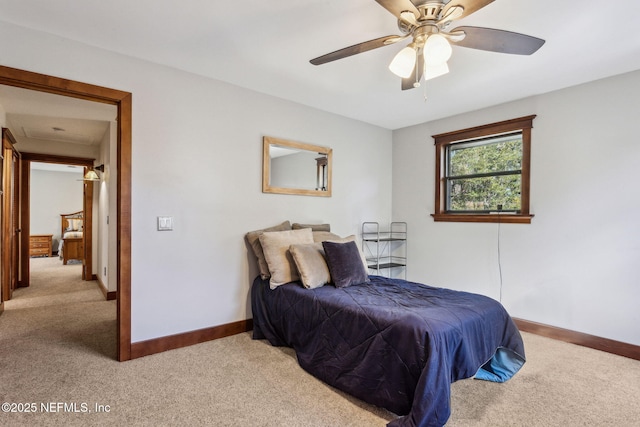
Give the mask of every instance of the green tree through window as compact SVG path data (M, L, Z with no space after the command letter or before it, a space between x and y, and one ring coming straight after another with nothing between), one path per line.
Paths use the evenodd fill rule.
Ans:
M490 138L472 142L453 144L448 147L447 152L448 156L447 193L448 211L455 212L487 212L499 210L513 212L520 212L522 153L522 139L521 132L513 135Z

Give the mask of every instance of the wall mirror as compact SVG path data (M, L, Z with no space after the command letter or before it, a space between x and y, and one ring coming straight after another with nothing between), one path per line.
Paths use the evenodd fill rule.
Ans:
M263 141L263 193L291 194L330 197L332 181L331 177L332 163L332 149L320 146L264 136Z

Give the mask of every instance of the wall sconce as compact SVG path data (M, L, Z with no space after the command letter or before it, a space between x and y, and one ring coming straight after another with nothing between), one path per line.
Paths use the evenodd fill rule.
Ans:
M85 175L84 176L83 180L86 181L100 181L100 177L96 171L104 172L104 164L97 166L89 169Z

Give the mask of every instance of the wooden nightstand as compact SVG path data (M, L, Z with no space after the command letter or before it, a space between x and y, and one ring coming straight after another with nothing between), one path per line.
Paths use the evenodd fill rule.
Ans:
M52 257L52 233L47 235L31 235L30 238L29 250L30 256L39 256L44 255L48 257Z

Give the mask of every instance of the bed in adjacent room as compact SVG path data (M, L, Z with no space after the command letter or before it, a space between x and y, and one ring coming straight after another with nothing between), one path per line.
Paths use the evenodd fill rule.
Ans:
M520 333L509 315L499 302L481 295L434 287L408 281L367 275L353 236L342 239L328 232L288 230L283 222L284 230L257 230L258 239L249 232L247 239L257 256L261 274L253 283L251 296L255 339L267 339L272 345L293 347L302 368L323 381L364 401L387 409L399 416L389 426L443 426L450 416L450 386L452 382L469 377L499 382L510 379L525 362L524 346ZM258 242L265 258L262 264L257 249Z
M60 214L61 220L61 236L58 249L58 253L65 266L70 260L77 260L82 261L84 256L83 235L84 216L83 211L79 211L68 214Z

